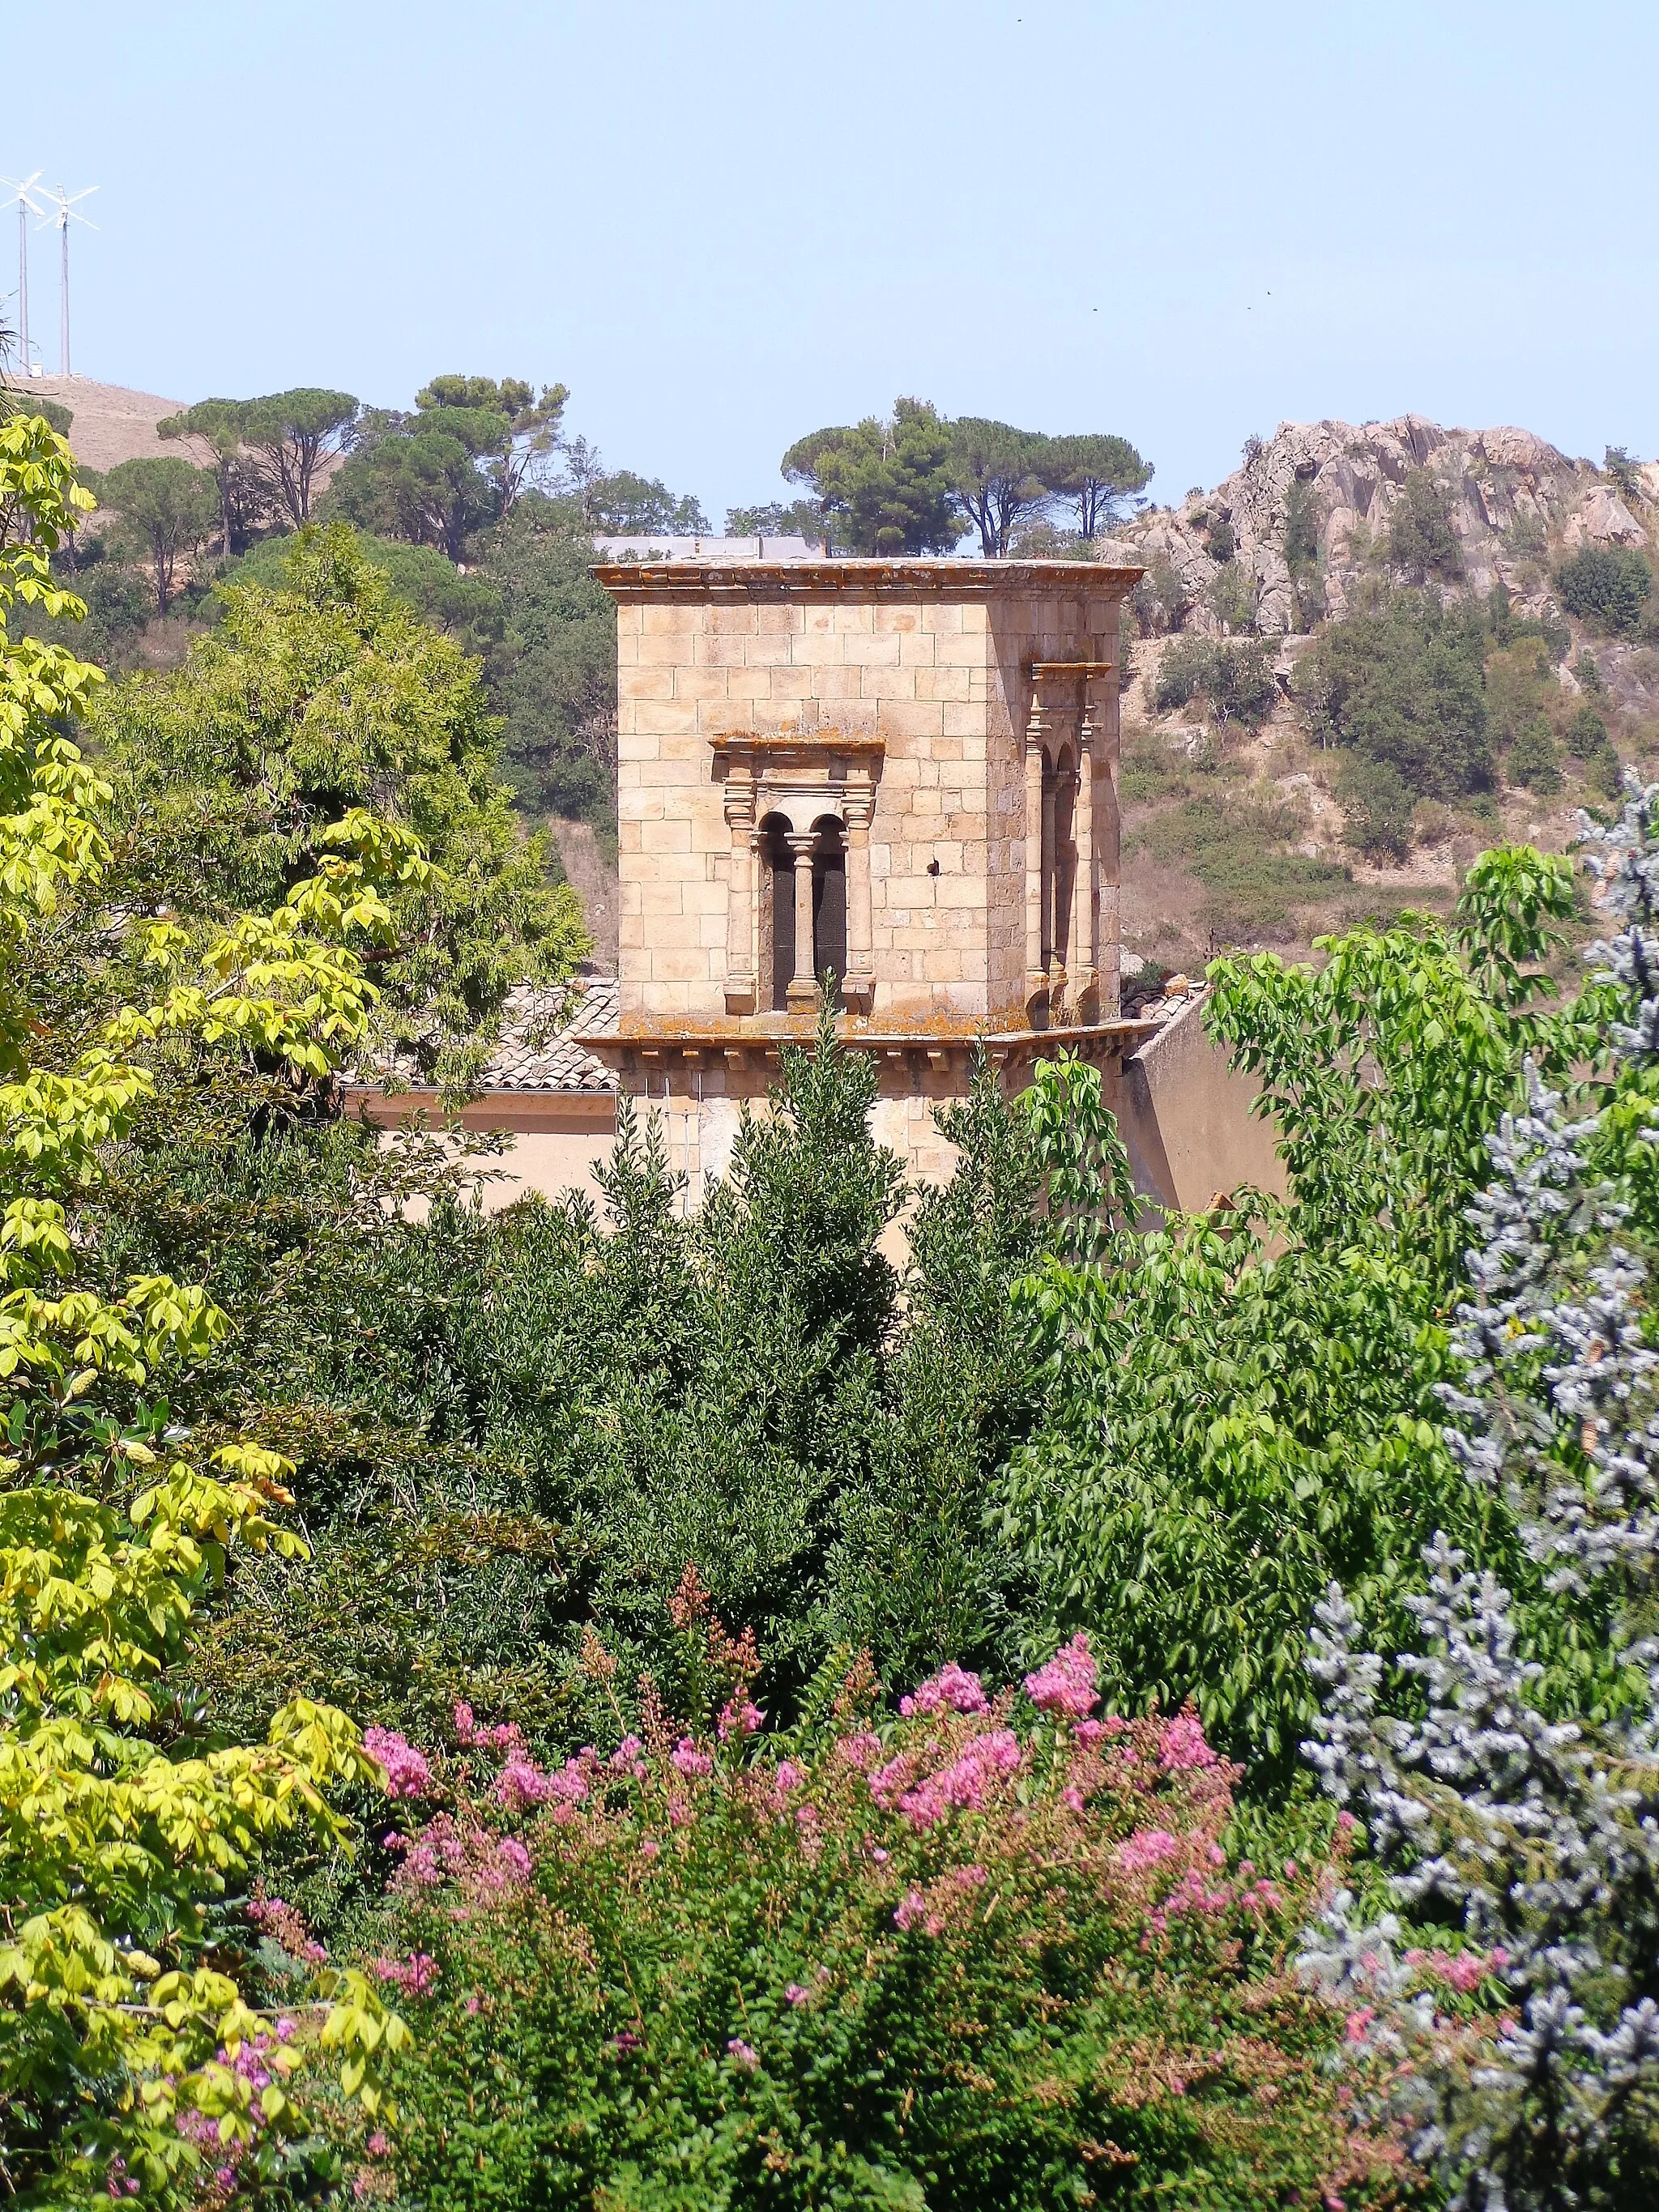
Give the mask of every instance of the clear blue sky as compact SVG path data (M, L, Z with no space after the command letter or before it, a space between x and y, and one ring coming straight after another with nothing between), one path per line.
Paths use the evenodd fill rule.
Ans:
M697 493L709 510L778 495L777 456L803 431L885 408L900 392L1045 430L1118 430L1154 460L1162 501L1233 467L1243 438L1284 418L1384 416L1409 409L1464 424L1523 423L1575 453L1659 449L1655 221L1659 14L1651 5L1254 0L238 0L234 6L81 0L14 31L0 121L0 171L100 187L75 240L76 366L85 374L186 399L317 382L397 404L439 369L517 374L571 386L569 422L623 465ZM33 240L33 333L57 367L56 240ZM15 284L13 232L0 225L0 291ZM38 36L39 70L15 65Z

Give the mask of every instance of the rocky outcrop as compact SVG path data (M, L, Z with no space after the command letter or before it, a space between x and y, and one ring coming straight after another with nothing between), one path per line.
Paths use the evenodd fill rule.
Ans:
M1318 617L1342 614L1361 574L1385 558L1390 524L1413 471L1424 470L1444 494L1460 585L1484 593L1500 580L1522 607L1544 605L1549 558L1583 544L1650 548L1659 528L1659 470L1650 465L1636 473L1640 491L1627 495L1589 461L1570 459L1534 434L1521 428L1449 429L1412 414L1385 423L1281 423L1272 439L1250 445L1243 466L1209 494L1190 494L1178 508L1150 510L1113 540L1107 556L1170 573L1191 610L1186 626L1212 632L1220 627L1210 604L1227 545L1262 635L1304 632Z

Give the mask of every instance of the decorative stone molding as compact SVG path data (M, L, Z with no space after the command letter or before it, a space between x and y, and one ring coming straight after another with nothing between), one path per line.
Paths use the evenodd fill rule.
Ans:
M883 736L824 728L783 734L735 733L711 738L716 775L723 780L726 821L733 841L728 879L726 1011L730 1014L754 1013L761 1006L759 853L765 823L781 817L795 870L795 968L787 996L789 1006L811 1006L817 988L812 971L812 866L815 824L830 817L842 826L847 875L848 970L842 984L842 998L856 1011L868 1011L874 989L869 837L885 747Z
M1086 1024L1115 1014L1120 1004L1117 934L1120 843L1117 799L1117 665L1112 660L1030 661L1024 669L1033 685L1025 740L1026 835L1026 1008L1035 1026L1066 1018Z

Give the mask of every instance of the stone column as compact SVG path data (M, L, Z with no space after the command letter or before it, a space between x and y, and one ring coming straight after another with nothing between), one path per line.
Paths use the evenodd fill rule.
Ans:
M1079 1018L1086 1021L1098 1018L1100 901L1097 841L1099 826L1098 739L1095 713L1086 682L1079 726L1079 781L1073 809L1073 830L1076 860L1073 896L1072 932L1077 982L1074 994Z
M867 1012L873 998L873 937L869 845L869 834L873 811L874 792L848 789L843 804L847 901L848 971L843 980L842 994L847 1002Z
M1096 963L1101 1018L1115 1018L1121 1012L1121 820L1118 793L1120 706L1117 673L1119 647L1115 632L1111 640L1111 672L1097 680L1102 691L1090 718L1095 726L1092 743L1093 842L1097 887Z
M1052 767L1045 767L1041 807L1041 903L1042 927L1041 964L1046 974L1053 966L1057 933L1054 926L1058 884L1058 860L1056 829L1057 773Z
M1026 735L1025 770L1025 832L1026 994L1028 1000L1047 990L1043 941L1045 933L1042 831L1043 823L1043 722L1040 706L1034 698Z
M726 924L726 1010L729 1015L754 1013L758 1005L757 976L755 872L755 787L751 775L734 772L727 777L724 793L726 818L731 837Z
M791 831L786 836L793 864L794 915L794 969L786 994L789 1011L810 1010L816 1003L817 982L814 972L812 864L817 839L813 831Z

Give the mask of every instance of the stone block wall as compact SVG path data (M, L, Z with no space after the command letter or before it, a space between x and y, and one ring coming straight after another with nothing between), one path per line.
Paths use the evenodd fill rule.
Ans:
M864 741L875 786L867 835L870 1024L877 1028L1026 1019L1028 739L1037 663L1115 663L1121 599L1139 572L1059 562L834 562L607 567L595 571L618 602L621 1015L624 1026L725 1023L736 940L730 902L760 896L728 811L724 767L744 738L799 740L785 772L797 787L779 804L810 813L817 787L834 795L836 767L811 765L836 734ZM1116 684L1102 686L1097 746L1103 773L1116 777Z

